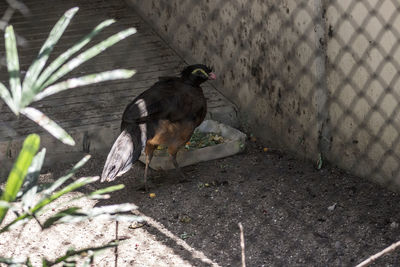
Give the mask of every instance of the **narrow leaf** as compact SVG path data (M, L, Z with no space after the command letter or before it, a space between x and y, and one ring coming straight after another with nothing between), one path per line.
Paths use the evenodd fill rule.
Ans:
M83 52L65 64L48 79L41 88L42 89L47 87L77 67L95 56L99 54L109 47L131 35L137 32L135 28L130 28L113 35L105 40Z
M73 146L75 142L69 134L56 123L40 111L34 108L30 107L27 107L22 110L21 109L21 113L38 124L56 138L58 139L65 144Z
M85 248L80 250L74 251L76 250L68 250L66 254L65 255L58 258L53 262L49 262L48 261L49 265L54 265L59 263L68 261L68 259L74 256L83 254L84 253L88 253L89 251L98 252L106 249L115 247L119 245L120 241L121 240L115 240L99 247L93 247Z
M24 223L30 218L32 218L32 214L35 214L42 210L43 208L63 195L70 192L75 190L87 184L92 183L98 180L99 179L98 175L97 177L83 177L72 183L60 190L51 195L43 199L33 207L27 212L24 213L12 221L2 228L0 230L0 234L8 230L14 225L22 223Z
M75 181L62 189L47 197L41 200L33 207L29 211L22 214L12 221L0 229L0 234L10 229L13 225L25 223L28 219L32 218L32 214L36 214L49 204L65 194L66 194L88 184L92 183L98 180L100 178L97 176L95 177L83 177Z
M10 86L14 104L18 111L22 107L20 106L21 98L21 90L20 71L18 55L15 34L12 26L7 26L5 33L5 44L7 60L7 66L10 78L9 79Z
M25 264L29 267L33 267L33 264L31 262L29 257L28 257Z
M17 227L25 224L33 217L25 212L24 214L19 216L19 217L15 219L11 222L7 224L7 225L0 229L0 234L4 232Z
M26 192L22 197L22 208L24 212L28 212L31 207L35 205L34 204L33 202L37 192L38 188L38 186L34 186Z
M35 92L34 84L47 61L47 60L55 45L61 37L71 20L78 10L80 8L76 7L66 11L53 28L50 33L47 39L40 50L37 58L29 68L26 74L23 85L23 108L30 103L34 96L36 91Z
M53 224L72 223L77 223L87 221L85 220L96 218L100 220L110 221L131 222L142 222L145 220L141 217L136 215L126 214L111 214L107 213L99 214L92 214L84 213L86 214L72 215L67 215L61 218Z
M134 210L138 208L136 205L129 203L123 203L125 204L107 205L108 206L95 207L91 209L86 213L91 216L100 215L106 213L113 213L126 212Z
M105 188L94 191L87 195L82 195L71 199L70 202L75 201L79 199L87 198L92 199L109 199L110 197L111 196L106 193L108 193L123 189L125 187L123 184L119 184L119 185L110 186Z
M35 101L38 101L50 95L69 89L101 82L111 80L122 79L126 79L132 77L136 71L132 70L119 69L117 70L107 71L95 74L88 75L77 78L72 78L62 82L53 85L45 89L41 92L37 94L34 98Z
M37 184L37 182L44 160L46 152L46 150L44 147L33 159L31 165L28 170L25 180L20 191L17 195L17 197L20 197Z
M73 176L75 172L85 164L89 160L91 156L89 155L84 156L79 162L75 164L71 170L64 176L63 176L58 179L53 183L52 183L50 187L44 190L43 190L42 194L46 197L45 198L49 196L51 194L58 188L66 181Z
M14 114L18 115L19 113L19 112L16 105L15 105L13 101L14 101L10 93L6 87L0 81L0 96L3 100L9 107Z
M24 140L23 146L13 167L9 175L1 200L10 202L14 200L22 184L30 166L33 159L39 148L40 142L40 137L35 134L31 134ZM0 225L4 218L6 213L8 209L3 207L4 208L0 208Z
M48 197L42 200L30 210L32 214L40 210L47 205L60 197L65 194L75 190L87 184L92 183L98 180L99 179L98 175L97 177L83 177L73 182L67 186Z
M104 188L94 191L89 194L89 196L92 196L104 194L120 190L124 188L125 186L122 184L118 184L120 185L115 185Z
M0 263L5 263L3 264L18 266L25 263L25 261L20 259L12 258L6 258L0 257Z
M7 201L1 200L0 201L0 208L11 208L12 205Z
M68 216L66 215L74 216L78 216L82 215L85 216L77 211L81 208L77 207L70 207L59 212L47 219L43 224L43 228L45 229L50 227L56 223L62 218Z
M102 30L106 27L114 23L116 21L112 19L110 19L101 23L96 27L92 30L92 32L87 35L76 44L58 57L46 68L40 76L35 84L34 88L41 88L44 82L48 79L51 74L55 71L63 64L74 54L82 48L92 40L94 36L95 36Z

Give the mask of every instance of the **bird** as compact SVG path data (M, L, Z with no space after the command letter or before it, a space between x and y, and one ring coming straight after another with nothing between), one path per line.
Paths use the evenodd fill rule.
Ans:
M189 141L196 127L200 125L207 113L207 103L202 89L200 85L209 80L215 80L216 76L211 67L203 64L194 64L186 67L182 70L179 77L160 77L156 83L136 97L125 109L122 116L121 132L111 148L106 160L101 177L101 182L110 182L127 172L144 151L145 157L144 186L148 192L147 180L148 168L153 156L153 152L159 145L166 146L174 166L181 178L185 179L185 175L181 170L176 158L178 150Z

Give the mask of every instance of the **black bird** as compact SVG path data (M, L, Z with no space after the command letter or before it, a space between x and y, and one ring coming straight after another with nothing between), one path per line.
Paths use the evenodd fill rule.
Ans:
M126 108L122 116L121 133L113 145L108 155L101 177L101 181L113 181L116 177L120 176L129 170L134 162L138 159L143 150L146 156L145 166L144 181L146 192L147 190L147 178L148 166L152 158L155 148L159 145L164 145L168 147L168 152L171 156L172 161L178 173L184 178L184 176L176 160L177 151L189 140L195 128L204 120L207 109L206 99L200 86L204 81L216 79L216 75L213 73L211 68L202 64L198 64L188 66L182 70L180 77L163 77L151 87L135 98Z

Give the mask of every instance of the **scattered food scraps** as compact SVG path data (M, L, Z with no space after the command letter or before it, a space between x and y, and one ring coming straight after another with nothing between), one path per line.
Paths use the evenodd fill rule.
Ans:
M224 137L216 133L210 132L204 133L206 132L195 131L192 136L190 140L185 144L184 148L187 150L197 149L215 145L224 143L225 141ZM160 150L166 150L167 148L166 146L160 145L155 149Z
M150 193L149 196L151 198L155 198L156 196L156 194L154 193Z
M192 219L188 215L184 215L180 218L180 222L185 223L190 223Z

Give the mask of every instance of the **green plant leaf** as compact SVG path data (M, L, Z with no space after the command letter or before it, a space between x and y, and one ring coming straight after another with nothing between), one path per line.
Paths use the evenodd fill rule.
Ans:
M15 224L20 223L24 223L28 219L33 217L32 214L36 214L49 204L65 194L75 190L87 184L92 183L98 180L99 179L98 175L97 177L83 177L75 181L62 189L47 197L43 199L33 207L27 212L22 214L2 228L0 230L0 234L6 231L12 226Z
M75 142L69 134L56 123L40 111L34 108L30 107L27 107L20 111L24 115L38 124L56 138L63 142L65 144L73 146L75 145Z
M51 31L47 39L40 50L37 58L29 68L25 76L23 84L23 100L22 107L27 106L32 100L36 90L33 86L46 63L48 58L54 47L64 32L70 21L79 9L78 7L74 7L65 12L63 16L60 18Z
M123 189L125 186L122 184L118 184L120 185L115 185L104 188L94 191L89 194L89 196L93 196L100 195L104 194L109 193Z
M34 101L38 101L48 96L65 90L70 89L77 87L88 85L105 81L120 79L126 79L132 77L136 71L134 70L116 69L118 70L107 71L95 74L86 75L78 78L72 78L62 82L54 84L55 85L50 86L39 93L34 97Z
M38 204L33 207L30 211L32 214L35 213L40 210L47 205L60 197L65 194L75 190L86 185L87 184L92 183L98 180L100 178L97 176L95 177L83 177L73 182L67 186L47 197L41 200Z
M70 258L75 256L78 255L82 255L83 253L87 253L92 252L97 253L109 248L117 247L122 240L114 240L104 245L97 247L91 247L78 250L74 250L72 249L68 250L64 256L62 256L51 262L47 260L48 265L50 266L63 262L68 262Z
M80 161L74 165L72 169L65 175L59 178L48 188L42 191L42 193L44 196L44 198L42 200L45 198L47 198L49 196L66 181L73 176L76 171L80 168L87 163L87 161L92 157L89 155L85 155Z
M105 220L116 221L121 221L130 222L137 221L141 222L145 220L141 217L136 215L128 214L119 214L123 212L128 212L138 208L135 204L125 203L124 204L110 205L109 206L95 207L84 211L74 207L66 209L48 218L44 224L46 227L50 227L51 225L65 223L75 223L80 222L97 217Z
M11 206L12 206L10 202L2 200L0 200L0 208L11 208Z
M98 215L90 214L86 214L77 216L75 215L67 215L61 218L56 223L56 224L69 223L77 223L85 221L89 219L98 218L102 220L109 221L131 222L142 222L145 220L141 217L136 215L126 214L114 214L104 213L102 214L96 214Z
M134 204L130 203L123 203L125 204L107 205L108 206L95 207L91 209L86 213L92 215L100 215L106 213L113 213L126 212L137 209L139 208Z
M18 115L19 113L19 112L16 105L15 105L13 101L14 101L10 93L6 87L0 81L0 96L3 100L9 107L14 114Z
M10 76L9 81L12 96L14 104L17 109L17 115L20 108L21 108L20 104L21 100L21 90L20 71L18 55L15 34L12 26L7 26L5 33L5 44L7 60L7 65L9 76Z
M65 209L55 214L46 220L43 224L43 228L45 229L50 227L53 225L62 218L68 215L71 216L84 216L84 214L78 212L78 210L81 208L77 207L72 207Z
M12 266L22 266L20 265L25 264L25 261L20 259L12 258L8 258L0 257L0 263L2 263Z
M24 140L23 146L13 167L8 177L6 185L1 200L9 202L13 201L19 191L33 159L39 148L40 142L40 137L35 134L31 134ZM6 213L8 209L3 207L4 208L0 208L0 225L4 218Z
M37 182L44 160L46 152L46 148L42 148L40 152L36 154L32 161L31 165L28 169L28 172L25 179L20 191L17 195L17 197L20 197L37 184Z
M80 54L66 63L61 67L52 75L49 78L43 85L40 90L47 87L52 84L71 71L77 67L95 56L99 54L109 47L122 40L137 32L135 28L129 28L125 30L113 35L105 40L92 47L85 51Z
M24 212L28 212L31 207L35 205L34 201L38 188L38 186L34 186L26 192L22 197L22 209Z
M70 48L54 60L43 72L35 83L34 89L35 88L42 88L43 83L48 79L51 74L55 71L63 64L74 54L77 52L92 40L94 36L95 36L102 30L115 22L112 18L101 23L92 30L92 32L87 35L76 44L72 47Z

